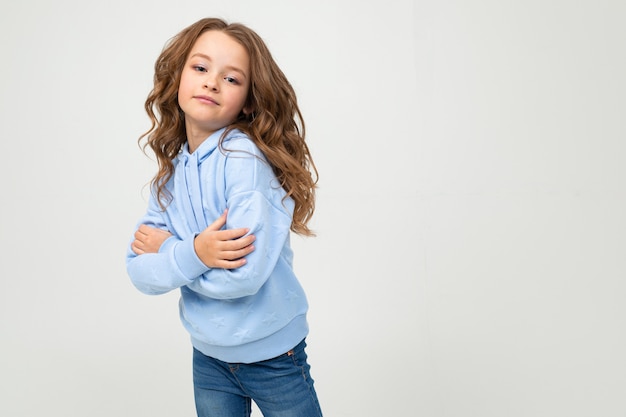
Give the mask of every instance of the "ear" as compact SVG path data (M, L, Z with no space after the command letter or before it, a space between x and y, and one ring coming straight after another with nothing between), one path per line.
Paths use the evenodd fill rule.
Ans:
M245 106L242 110L244 114L244 115L248 116L255 112L253 106L249 105L247 106Z

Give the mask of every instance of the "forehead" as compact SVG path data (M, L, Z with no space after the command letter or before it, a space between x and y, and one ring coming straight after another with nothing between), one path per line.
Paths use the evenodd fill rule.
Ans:
M206 56L213 61L219 62L224 64L235 65L243 69L247 70L249 65L249 57L247 51L239 42L229 35L221 31L215 30L212 30L202 33L195 42L189 54L190 57L196 54L201 54Z

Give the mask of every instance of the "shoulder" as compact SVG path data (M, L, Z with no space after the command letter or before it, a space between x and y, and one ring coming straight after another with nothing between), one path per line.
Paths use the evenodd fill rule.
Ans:
M221 148L227 156L237 156L237 153L243 153L265 159L264 155L258 147L250 137L249 135L236 129L229 132L223 139Z
M226 178L226 183L233 186L232 191L233 194L243 191L257 190L269 195L273 195L276 190L282 189L275 176L275 174L269 161L251 138L244 133L237 130L228 133L224 138L221 148L220 154L223 155L224 171Z

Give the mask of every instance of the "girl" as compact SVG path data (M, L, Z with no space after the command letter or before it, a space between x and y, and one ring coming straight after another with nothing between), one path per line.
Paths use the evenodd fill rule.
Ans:
M317 172L304 139L304 125L293 88L275 62L263 41L254 31L240 24L228 24L220 19L208 18L191 25L168 42L155 64L154 87L144 104L153 126L142 138L157 156L159 169L152 182L152 192L147 211L141 221L127 252L127 270L134 285L145 294L160 294L179 288L181 293L180 318L190 334L193 347L193 371L195 402L198 416L250 416L252 399L265 416L322 416L307 361L305 338L308 333L306 297L293 271L289 234L313 235L307 224L313 213Z

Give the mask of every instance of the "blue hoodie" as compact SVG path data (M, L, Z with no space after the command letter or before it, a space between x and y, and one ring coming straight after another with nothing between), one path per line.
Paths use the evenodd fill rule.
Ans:
M293 255L289 241L294 202L291 198L283 199L285 194L263 154L245 134L235 129L224 138L222 150L217 144L224 132L224 128L209 137L190 155L187 144L173 161L176 171L166 186L173 198L164 211L160 209L153 191L146 213L138 223L167 230L173 234L162 245L158 253L136 255L129 246L127 250L127 271L134 285L145 294L161 294L180 288L180 319L190 335L193 346L204 354L226 362L252 363L276 357L297 345L308 333L306 315L308 305L305 294L294 273L292 265ZM193 245L194 237L220 216L228 208L226 229L247 228L256 236L254 251L246 257L247 263L242 267L230 270L208 267L198 258Z

